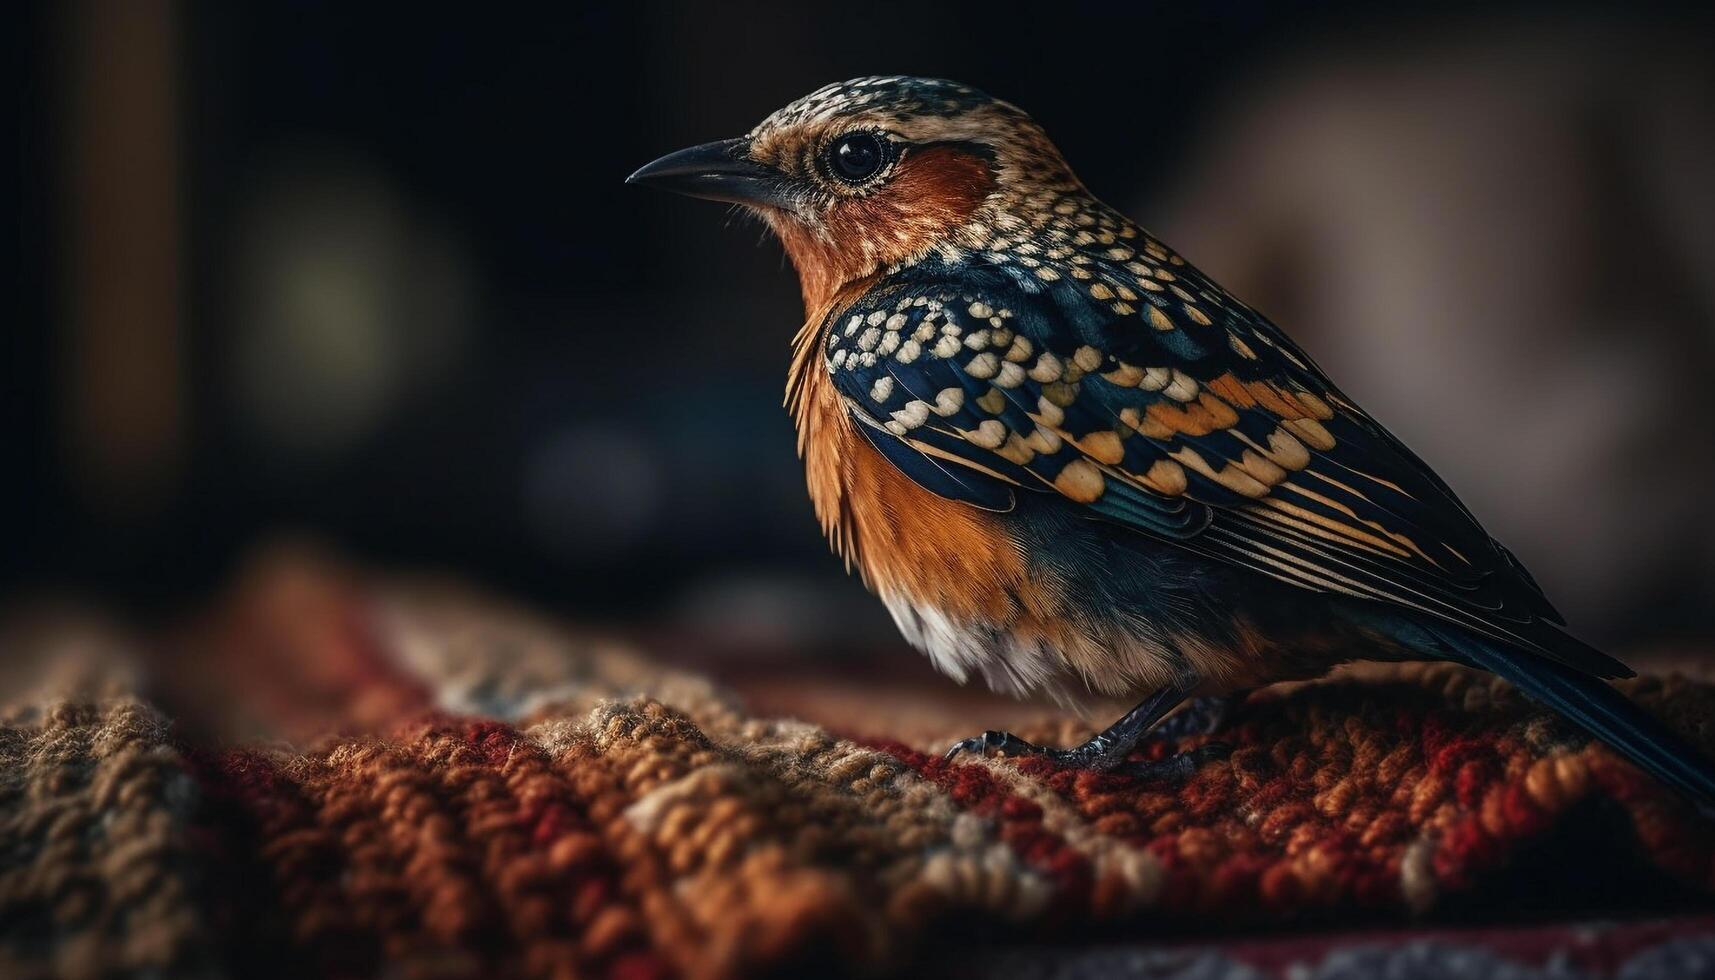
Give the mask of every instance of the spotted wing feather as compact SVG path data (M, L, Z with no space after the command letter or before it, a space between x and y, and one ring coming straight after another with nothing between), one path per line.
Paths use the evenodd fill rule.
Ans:
M1056 492L1102 518L1309 589L1375 599L1426 612L1602 675L1623 674L1624 667L1549 626L1560 618L1531 580L1421 461L1340 392L1284 334L1158 245L1096 247L1026 263L1014 255L981 257L951 269L924 265L885 281L826 325L826 364L861 429L900 468L932 492L999 510L1019 491Z
M1014 312L1001 306L976 317L985 305L968 292L928 284L878 290L836 320L827 331L827 363L854 419L871 442L896 441L882 450L898 467L898 445L919 454L938 469L954 468L1029 492L1065 488L1074 499L1080 496L1076 480L1082 475L1088 488L1094 469L1081 451L1035 421L1047 397L1026 375L1016 333L1003 326ZM1161 495L1122 481L1080 500L1095 513L1178 540L1199 532L1210 519L1206 506L1190 498ZM972 491L938 478L918 483L943 496L992 508L994 500L980 500ZM920 470L922 465L914 462L901 470Z

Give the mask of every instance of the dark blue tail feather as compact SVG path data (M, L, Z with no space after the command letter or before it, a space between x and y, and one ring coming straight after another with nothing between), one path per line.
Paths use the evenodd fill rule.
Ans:
M1533 700L1546 705L1577 724L1652 775L1686 796L1706 816L1715 817L1715 764L1681 737L1612 687L1607 681L1575 670L1542 656L1481 637L1451 625L1389 617L1388 632L1413 647L1485 669L1509 681Z

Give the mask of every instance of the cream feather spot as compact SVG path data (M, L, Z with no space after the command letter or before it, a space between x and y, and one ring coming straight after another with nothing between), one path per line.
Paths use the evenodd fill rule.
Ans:
M949 387L942 390L937 394L933 408L934 413L942 417L950 416L956 413L962 408L965 398L965 393L962 388L954 387Z
M1322 398L1308 391L1299 390L1294 392L1296 399L1316 418L1322 420L1331 420L1335 414L1334 410Z
M1105 480L1100 470L1088 460L1078 459L1068 464L1055 478L1054 486L1066 497L1080 503L1090 503L1100 498L1105 490Z
M1057 427L1064 423L1064 412L1061 406L1051 401L1045 396L1039 396L1037 406L1038 410L1036 416L1041 422L1049 426Z
M1024 440L1015 433L1009 433L1004 443L998 451L999 455L1018 465L1026 465L1036 456L1036 451Z
M1056 432L1049 428L1038 425L1033 430L1026 441L1037 452L1047 454L1056 452L1063 446L1063 440Z
M997 420L989 419L979 424L976 429L967 431L963 434L967 441L982 448L995 449L1002 445L1007 435L1007 430L1003 424Z
M1309 452L1301 442L1289 433L1278 427L1269 434L1267 439L1270 457L1275 462L1286 469L1295 471L1303 469L1310 463Z
M1142 479L1152 489L1170 496L1182 495L1188 487L1188 481L1183 467L1171 460L1159 460L1152 464Z
M992 352L985 352L972 357L964 366L964 372L974 378L983 379L994 378L999 369L999 361Z
M1241 454L1237 465L1259 482L1271 487L1277 485L1286 478L1286 471L1254 450L1246 448Z
M1110 431L1096 431L1077 440L1079 448L1099 462L1107 464L1117 464L1124 458L1125 452L1122 441L1117 433Z
M1051 402L1063 408L1071 405L1076 400L1079 386L1063 381L1048 384L1043 386L1042 395Z
M1306 418L1304 419L1285 420L1281 424L1288 429L1302 442L1312 448L1323 451L1332 450L1336 444L1334 437L1317 420Z
M1164 394L1177 401L1188 402L1196 398L1199 391L1199 386L1196 380L1176 368L1171 371L1171 380L1163 390Z
M899 410L891 412L891 418L908 429L913 429L919 427L927 420L930 409L926 402L919 400L912 400Z
M1143 369L1129 364L1122 361L1114 370L1104 373L1103 377L1113 384L1125 387L1136 387L1143 379L1145 374Z

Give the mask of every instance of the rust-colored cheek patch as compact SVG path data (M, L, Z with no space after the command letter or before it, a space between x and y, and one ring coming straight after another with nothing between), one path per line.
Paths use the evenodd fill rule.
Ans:
M807 228L783 215L769 220L798 269L808 310L823 307L841 285L919 253L969 221L996 185L986 158L954 146L937 146L908 152L887 184L872 194L839 202L822 218L822 228Z
M910 207L937 217L951 228L968 220L995 186L989 162L981 156L956 147L939 146L925 149L907 156L900 164L894 179L891 197Z
M995 186L986 159L961 149L942 145L908 153L887 185L875 194L850 200L836 207L829 223L838 233L873 243L874 252L886 265L922 251L968 221Z

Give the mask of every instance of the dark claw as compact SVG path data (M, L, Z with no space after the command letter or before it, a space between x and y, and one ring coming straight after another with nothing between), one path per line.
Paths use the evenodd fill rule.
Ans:
M962 752L971 752L981 754L985 751L985 746L983 736L967 738L954 742L943 756L943 761L951 761Z
M949 761L962 752L971 752L984 757L990 750L994 750L1005 756L1040 754L1048 752L1045 748L1026 741L1009 732L989 730L980 735L960 740L954 743L944 755L944 760Z

